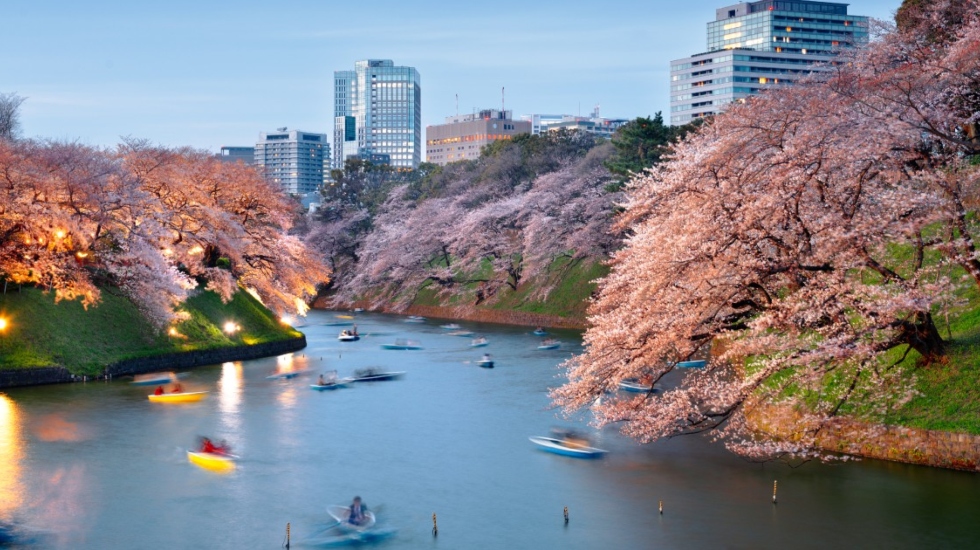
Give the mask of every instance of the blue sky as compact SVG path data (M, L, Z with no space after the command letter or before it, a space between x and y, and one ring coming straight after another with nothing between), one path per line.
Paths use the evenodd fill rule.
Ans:
M617 1L525 1L469 2L312 0L284 2L210 1L132 2L89 0L82 2L19 2L5 10L5 52L0 58L0 92L15 92L28 98L21 109L24 136L78 140L87 144L111 146L127 135L170 146L187 145L216 151L223 145L252 145L260 132L283 126L328 134L332 123L332 71L352 68L355 59L382 58L417 67L422 78L422 126L434 124L455 113L455 94L461 111L500 106L502 86L506 88L506 107L517 115L531 113L587 113L600 103L602 116L630 118L668 111L669 61L705 50L705 25L725 0ZM890 19L901 0L853 0L849 13Z

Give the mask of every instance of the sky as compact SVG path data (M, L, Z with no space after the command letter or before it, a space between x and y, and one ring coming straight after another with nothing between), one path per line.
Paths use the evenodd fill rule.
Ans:
M282 127L331 134L333 111L333 71L351 69L359 59L392 59L396 65L416 66L421 78L423 129L455 114L457 93L460 113L501 106L501 88L505 89L505 106L515 114L589 114L598 103L602 117L630 119L662 112L669 121L669 61L705 51L705 24L714 18L715 9L735 2L720 0L624 1L539 0L479 2L293 0L288 2L212 1L124 2L104 0L18 2L4 10L6 51L0 55L0 91L26 97L21 109L22 135L111 147L125 137L143 138L164 146L191 146L217 152L221 146L254 145L260 133ZM852 0L848 13L890 20L902 0Z

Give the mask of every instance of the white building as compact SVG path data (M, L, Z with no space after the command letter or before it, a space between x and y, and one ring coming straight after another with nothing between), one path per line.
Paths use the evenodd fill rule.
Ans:
M290 194L304 194L317 192L324 183L330 159L330 151L327 135L281 128L275 132L260 133L260 141L255 145L254 163L264 173L267 180L281 187Z

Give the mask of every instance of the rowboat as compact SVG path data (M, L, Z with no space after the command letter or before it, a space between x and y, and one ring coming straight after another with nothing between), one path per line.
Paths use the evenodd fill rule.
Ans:
M382 344L380 348L387 350L421 350L422 348L418 342L407 340L399 339L393 344Z
M487 368L494 368L494 361L488 359L486 360L481 360L476 363L478 367Z
M336 318L341 319L349 320L354 319L354 317L350 315L335 315Z
M296 377L300 375L309 373L311 371L308 369L301 370L289 371L275 373L266 377L266 379L271 380L291 379Z
M462 327L458 324L454 323L448 323L450 324L441 325L440 328L447 330L457 330L461 328Z
M187 453L189 461L194 464L205 469L221 472L228 472L233 470L237 467L234 461L231 457L214 453L208 453L188 451Z
M598 458L608 452L608 451L569 441L565 439L559 439L540 436L535 436L528 439L537 446L540 450L566 456L580 458Z
M153 373L136 375L130 385L141 386L163 385L175 381L182 376L171 372L161 372L159 373Z
M348 378L343 379L331 382L327 382L323 384L311 384L310 388L314 390L321 391L333 390L338 389L345 388L349 387L349 384L355 380Z
M549 340L545 340L536 348L539 350L554 350L560 348L560 342L556 341Z
M689 361L682 361L675 364L676 368L702 368L706 366L706 360L691 360Z
M356 313L364 312L365 311L364 308L359 307L352 310Z
M447 334L451 336L466 337L472 337L474 333L472 331L464 330L459 330L447 333Z
M540 327L532 332L533 335L540 336L545 336L549 333Z
M207 391L202 391L198 392L189 392L167 393L158 395L154 394L148 395L148 399L152 402L163 403L187 403L199 401L207 397L208 393Z
M394 380L402 377L406 371L388 372L380 371L379 369L371 368L359 369L354 372L354 376L350 379L354 382L362 382L383 381Z
M489 342L486 338L477 338L472 340L470 346L474 348L480 347L484 347L488 346Z
M404 322L409 323L424 323L426 320L426 318L421 316L413 316L415 315L407 317L404 321Z
M338 336L338 340L344 342L350 342L357 341L361 338L359 335L346 330L342 330Z
M658 391L653 389L652 385L646 385L633 380L624 380L619 383L619 388L624 391L630 392L643 393L651 392L658 393Z
M365 523L356 525L348 522L350 514L350 507L341 505L332 505L327 508L328 514L344 527L348 529L359 531L365 531L372 528L376 522L376 518L373 512L366 510L364 511Z

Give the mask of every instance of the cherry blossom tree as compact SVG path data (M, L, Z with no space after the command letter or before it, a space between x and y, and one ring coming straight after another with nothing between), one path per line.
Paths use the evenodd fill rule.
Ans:
M305 310L305 301L314 295L317 283L327 281L328 269L295 237L288 235L294 205L249 168L222 164L204 152L156 147L131 139L112 152L70 142L0 141L0 274L7 280L54 290L56 299L81 299L86 306L98 301L102 285L119 287L158 327L176 320L175 308L201 280L227 300L240 285L253 292L275 311Z
M961 264L976 285L976 252L965 197L976 196L980 170L970 159L979 152L962 127L980 116L975 94L980 75L980 3L970 0L965 21L943 44L917 31L889 31L865 49L851 52L828 72L793 87L776 89L730 108L676 147L669 161L631 181L620 228L630 232L624 248L613 255L611 274L601 282L599 296L591 305L585 353L567 362L568 383L552 392L555 403L568 411L591 409L597 425L617 423L623 432L644 442L684 434L712 432L738 452L759 456L813 454L815 434L836 416L858 408L870 416L890 410L912 398L915 386L904 366L912 353L936 369L946 347L932 318L935 306L963 282L948 276L947 262ZM794 407L802 420L794 441L775 441L749 430L746 417L762 403ZM625 379L645 379L657 384L677 371L678 362L697 357L710 359L707 368L687 372L676 387L631 398L603 397Z

